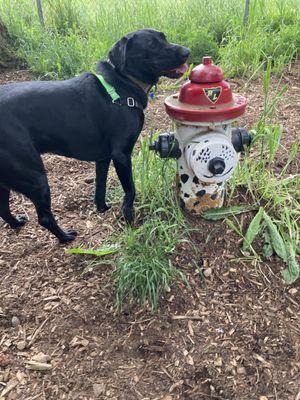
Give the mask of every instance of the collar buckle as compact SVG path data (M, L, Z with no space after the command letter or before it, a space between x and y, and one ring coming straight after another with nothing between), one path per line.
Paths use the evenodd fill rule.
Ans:
M128 97L127 100L127 106L132 108L135 107L135 101L133 97Z

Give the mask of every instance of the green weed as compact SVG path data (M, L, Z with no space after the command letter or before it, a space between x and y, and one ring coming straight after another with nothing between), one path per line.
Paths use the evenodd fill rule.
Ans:
M176 170L175 161L163 162L148 149L148 140L143 140L141 144L141 149L134 157L134 172L138 195L137 220L142 220L140 227L133 229L129 227L124 230L121 240L122 249L114 275L116 282L118 308L121 308L126 298L126 302L139 301L144 307L147 303L156 310L161 293L169 290L170 286L178 280L185 281L183 273L174 266L174 256L176 252L176 246L185 239L188 232L188 227L178 206L174 188L174 181ZM120 241L119 237L115 240Z

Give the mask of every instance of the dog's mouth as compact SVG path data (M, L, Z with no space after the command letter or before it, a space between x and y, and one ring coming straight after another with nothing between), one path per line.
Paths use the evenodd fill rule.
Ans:
M174 69L169 70L167 71L163 71L162 75L172 79L176 79L181 77L185 73L187 72L189 68L187 64L185 63L180 66Z

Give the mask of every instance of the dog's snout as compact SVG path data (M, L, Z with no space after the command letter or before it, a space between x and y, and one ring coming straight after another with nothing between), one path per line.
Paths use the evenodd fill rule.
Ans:
M225 169L225 163L223 158L220 157L216 157L209 161L208 168L208 170L214 175L218 175L223 173Z
M190 52L189 48L182 46L180 46L179 51L181 57L185 59L187 59L190 53Z

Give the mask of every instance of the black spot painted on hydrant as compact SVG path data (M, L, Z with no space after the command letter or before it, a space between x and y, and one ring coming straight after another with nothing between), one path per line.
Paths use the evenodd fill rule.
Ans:
M185 183L188 181L189 177L187 174L183 174L182 176L181 174L181 180L184 184Z
M193 181L193 183L198 184L199 184L199 180L198 177L194 176Z
M224 183L222 182L218 182L217 185L220 186Z
M180 206L183 210L185 207L185 203L184 202L180 197Z
M184 193L184 197L189 198L191 196L187 193Z
M211 199L214 200L217 198L217 193L216 193L212 195L211 194Z
M197 196L203 196L207 193L206 192L205 190L201 190L197 192L196 195Z
M181 183L179 181L178 185L178 188L181 188Z
M193 155L194 156L196 152L196 150L193 150L192 156Z
M198 206L196 205L200 204L200 201L196 201L194 204L194 206Z

